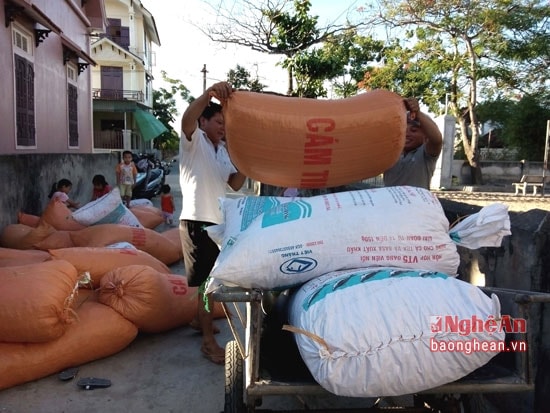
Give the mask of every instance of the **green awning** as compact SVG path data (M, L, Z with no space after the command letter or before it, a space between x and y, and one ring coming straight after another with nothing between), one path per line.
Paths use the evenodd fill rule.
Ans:
M138 108L134 113L136 123L141 133L142 137L145 141L149 141L157 137L168 130L163 123L150 113L144 110Z

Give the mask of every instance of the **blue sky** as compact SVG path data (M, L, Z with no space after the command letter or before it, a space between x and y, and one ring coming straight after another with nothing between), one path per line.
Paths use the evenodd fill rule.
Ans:
M169 77L181 80L195 97L202 93L203 83L202 67L205 63L208 71L206 82L207 87L217 81L225 79L227 72L238 64L249 70L254 76L257 72L261 82L267 85L268 90L284 93L287 87L286 71L274 65L283 58L279 56L273 56L253 51L249 49L230 45L222 46L209 40L194 24L209 21L213 18L203 0L142 0L143 5L154 15L162 47L155 47L156 59L154 88L162 86L160 71L165 70ZM345 17L347 10L361 5L365 1L357 0L336 1L332 0L312 0L312 14L319 15L319 24L323 25ZM224 0L212 0L211 2L218 3Z

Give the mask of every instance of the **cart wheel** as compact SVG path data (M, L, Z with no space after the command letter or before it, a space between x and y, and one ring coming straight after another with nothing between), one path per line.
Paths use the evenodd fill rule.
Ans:
M244 384L243 361L236 339L227 343L225 349L225 398L224 413L243 413L247 412L245 403L244 402Z

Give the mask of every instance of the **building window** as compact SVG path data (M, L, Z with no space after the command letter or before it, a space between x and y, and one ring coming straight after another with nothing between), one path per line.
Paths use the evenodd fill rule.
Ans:
M128 50L130 45L129 32L129 26L122 26L121 19L108 18L108 26L106 29L106 34L101 37L105 37L105 36L120 46Z
M69 148L76 148L79 146L78 123L78 109L77 102L78 98L77 77L77 68L72 64L67 64L67 79L68 85L67 102L68 114Z
M22 30L14 26L12 31L13 39L14 64L15 82L15 101L16 123L16 147L36 147L35 119L34 100L34 76L33 53L33 37Z

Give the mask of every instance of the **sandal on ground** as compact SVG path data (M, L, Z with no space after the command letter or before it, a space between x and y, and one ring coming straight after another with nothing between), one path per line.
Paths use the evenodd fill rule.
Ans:
M189 326L193 329L201 333L202 335L202 329L197 319L193 319L190 323ZM214 334L218 334L220 333L220 329L217 326L213 325L213 332Z
M208 350L203 346L201 348L201 352L202 352L205 358L214 363L219 365L223 365L225 362L225 355L223 351L223 349L221 353L213 353Z

